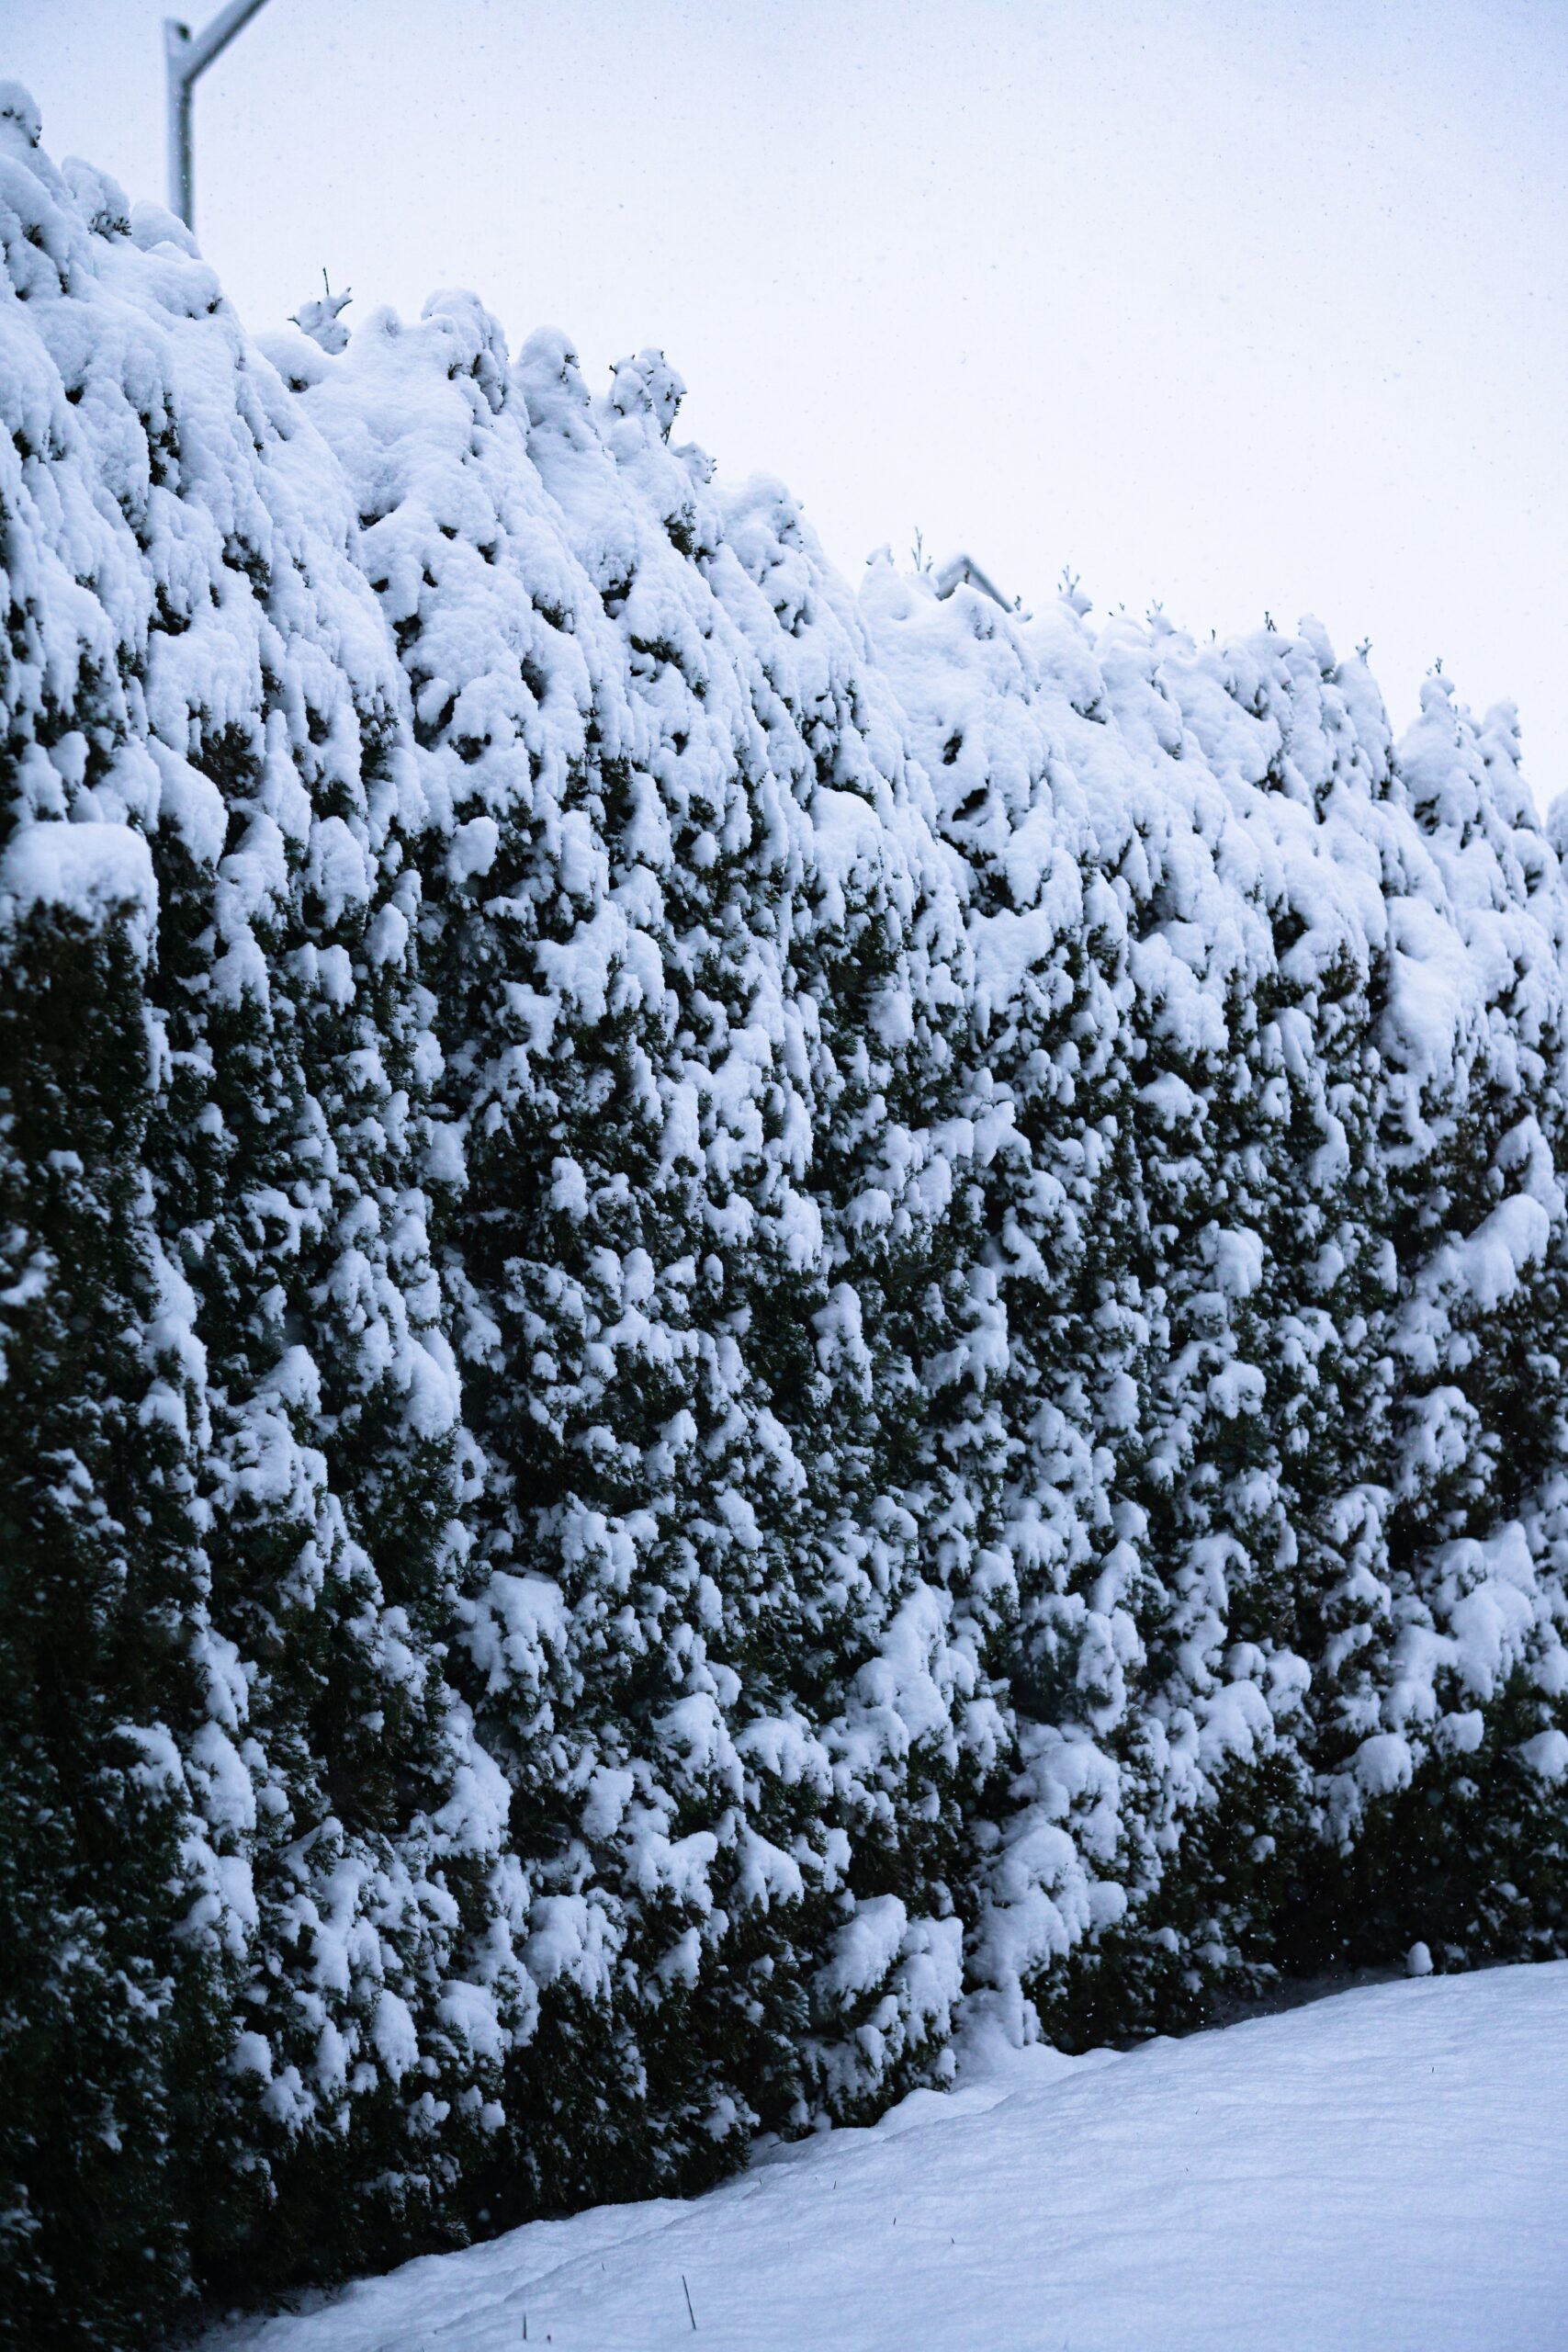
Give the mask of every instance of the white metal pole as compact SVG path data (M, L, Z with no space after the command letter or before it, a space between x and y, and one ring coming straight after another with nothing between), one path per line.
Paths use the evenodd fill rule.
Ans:
M193 98L195 82L265 4L265 0L231 0L204 29L194 36L185 23L170 17L164 24L167 84L169 198L171 209L189 227L194 228Z
M189 227L194 225L194 200L192 162L192 82L185 71L186 58L192 42L187 27L172 19L164 19L166 73L169 207Z

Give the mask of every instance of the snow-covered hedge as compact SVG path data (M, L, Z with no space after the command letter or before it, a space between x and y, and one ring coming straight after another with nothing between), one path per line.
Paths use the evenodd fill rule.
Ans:
M573 2201L701 2182L737 2162L755 2131L870 2116L915 2080L945 2080L964 2006L1072 2043L1197 2016L1215 1984L1428 1942L1440 1962L1558 1949L1567 1920L1567 895L1502 710L1477 725L1438 675L1397 750L1364 662L1339 662L1318 628L1199 646L1158 616L1094 628L1076 590L1035 621L877 560L852 595L776 482L727 489L672 430L682 387L658 352L623 361L596 394L558 334L508 348L471 295L251 345L179 223L39 148L36 111L0 91L4 837L0 841L4 1813L5 2256L30 2339L133 2344L189 2295L329 2275Z

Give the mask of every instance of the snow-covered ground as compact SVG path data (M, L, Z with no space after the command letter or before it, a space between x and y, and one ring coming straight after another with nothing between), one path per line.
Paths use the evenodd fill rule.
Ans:
M601 2208L364 2283L311 2313L220 2330L208 2352L516 2352L525 2340L570 2352L663 2352L696 2339L711 2352L1562 2352L1568 2344L1568 1962L1371 1986L1186 2040L1071 2059L1045 2051L989 2052L948 2097L918 2092L871 2131L839 2131L771 2154L747 2174L701 2199Z

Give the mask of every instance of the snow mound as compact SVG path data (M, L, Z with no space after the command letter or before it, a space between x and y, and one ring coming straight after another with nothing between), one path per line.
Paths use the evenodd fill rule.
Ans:
M1568 1962L1378 1985L1190 2039L1071 2059L1047 2050L987 2052L950 2096L917 2091L871 2130L840 2129L770 2154L741 2177L699 2199L613 2206L525 2227L479 2248L414 2263L314 2312L219 2331L206 2352L513 2352L524 2339L570 2352L656 2352L689 2343L694 2326L706 2352L907 2352L922 2346L971 2352L1552 2352L1562 2345L1568 2265L1561 2189L1568 2147Z

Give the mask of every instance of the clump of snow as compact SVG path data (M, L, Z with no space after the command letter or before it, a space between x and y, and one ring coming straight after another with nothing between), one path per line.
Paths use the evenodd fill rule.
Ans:
M0 915L8 904L15 919L42 906L95 929L120 917L140 956L150 954L158 909L151 856L144 837L123 824L85 820L76 824L38 823L17 831L0 859Z
M341 313L352 300L352 288L344 288L333 295L323 273L323 293L302 303L293 319L302 334L331 356L340 354L347 347L351 332L342 320Z

